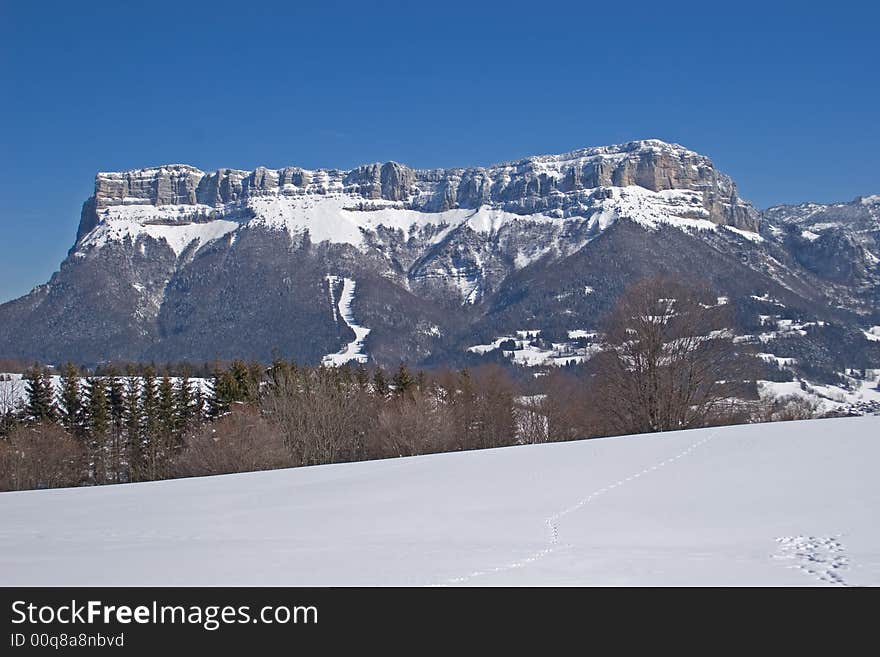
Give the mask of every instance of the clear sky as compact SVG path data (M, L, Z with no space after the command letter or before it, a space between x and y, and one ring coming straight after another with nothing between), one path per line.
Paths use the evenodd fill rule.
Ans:
M92 191L95 172L181 162L205 168L266 166L345 167L392 159L417 167L484 165L523 156L652 137L680 143L705 154L738 182L741 194L761 207L783 202L844 200L880 191L880 58L877 3L739 2L478 2L306 2L284 1L17 2L0 0L0 302L21 295L49 278L73 243L81 205Z

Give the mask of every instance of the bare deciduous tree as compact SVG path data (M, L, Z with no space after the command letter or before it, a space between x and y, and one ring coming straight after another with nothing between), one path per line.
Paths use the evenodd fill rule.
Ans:
M7 438L0 442L0 490L10 491L73 486L81 484L84 458L84 454L81 444L57 424L44 423L30 426L18 426L12 430Z
M332 368L320 367L316 369L301 369L272 381L263 403L268 415L279 428L285 443L293 456L296 465L310 465L357 460L364 457L365 429L368 425L371 405L368 401L368 393L340 371Z
M14 378L10 375L6 375L4 379L0 379L0 436L6 435L14 427L16 417L21 411L24 390L20 379Z
M651 278L638 282L626 290L606 322L604 366L596 384L610 433L632 433L677 430L709 425L728 415L730 402L743 378L737 347L733 342L732 319L727 306L718 304L714 295L665 278Z
M368 442L369 448L368 457L379 458L424 454L451 450L455 441L449 408L440 402L435 392L411 391L407 396L393 400L382 407L378 414L376 426L370 433Z
M800 395L793 394L764 400L759 404L757 413L752 417L753 421L762 422L773 422L812 419L819 415L819 405L817 401Z
M277 428L261 417L257 410L246 408L233 410L212 424L202 426L186 440L185 446L175 459L173 466L174 476L187 477L273 469L292 466L292 461Z

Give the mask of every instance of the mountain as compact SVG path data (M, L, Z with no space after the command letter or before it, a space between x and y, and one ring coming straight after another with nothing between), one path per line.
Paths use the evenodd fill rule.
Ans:
M298 361L463 364L499 359L531 364L566 363L589 358L589 336L627 283L651 273L667 273L711 285L720 297L737 305L742 325L756 341L768 333L809 341L819 363L831 369L880 366L880 341L871 339L880 322L879 197L864 197L849 204L782 206L761 213L738 195L736 185L706 157L675 144L645 140L481 167L419 171L391 161L348 170L285 168L205 172L183 164L96 175L95 194L84 203L75 245L50 282L0 307L0 357L95 363L110 360L204 360L239 357L266 359L277 353Z

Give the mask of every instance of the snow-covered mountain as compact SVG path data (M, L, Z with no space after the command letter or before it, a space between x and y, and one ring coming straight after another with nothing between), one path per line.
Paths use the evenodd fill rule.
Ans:
M481 167L419 171L394 162L366 165L350 171L300 168L203 171L183 164L96 175L95 194L84 204L75 246L52 280L24 297L0 306L0 356L93 362L114 359L196 360L242 356L267 359L275 352L309 363L340 361L350 344L352 359L394 363L402 359L424 363L457 362L493 356L470 349L522 330L541 331L561 345L571 331L591 332L625 285L639 276L661 272L705 282L732 300L773 297L795 314L842 323L857 336L879 324L875 198L862 199L865 227L852 234L848 206L826 206L827 237L790 239L791 228L806 212L798 208L760 213L738 196L735 184L705 157L676 144L645 140ZM862 263L851 276L825 260L857 251ZM864 354L845 362L851 368L873 364Z
M4 547L0 552L0 571L7 586L355 585L458 586L535 585L683 585L880 586L880 481L875 474L880 451L880 417L867 417L750 425L509 448L150 483L0 494Z

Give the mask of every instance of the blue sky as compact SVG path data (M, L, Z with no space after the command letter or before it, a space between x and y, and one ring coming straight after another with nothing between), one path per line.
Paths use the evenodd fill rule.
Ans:
M0 2L0 301L16 297L49 278L73 243L81 204L91 194L95 172L183 161L206 169L284 165L345 167L392 159L417 167L482 165L523 156L651 137L677 142L704 153L739 183L741 195L762 207L782 202L848 200L860 194L880 193L880 64L876 33L880 11L875 3L826 2L818 11L809 3L759 2L714 3L466 2L180 2Z

